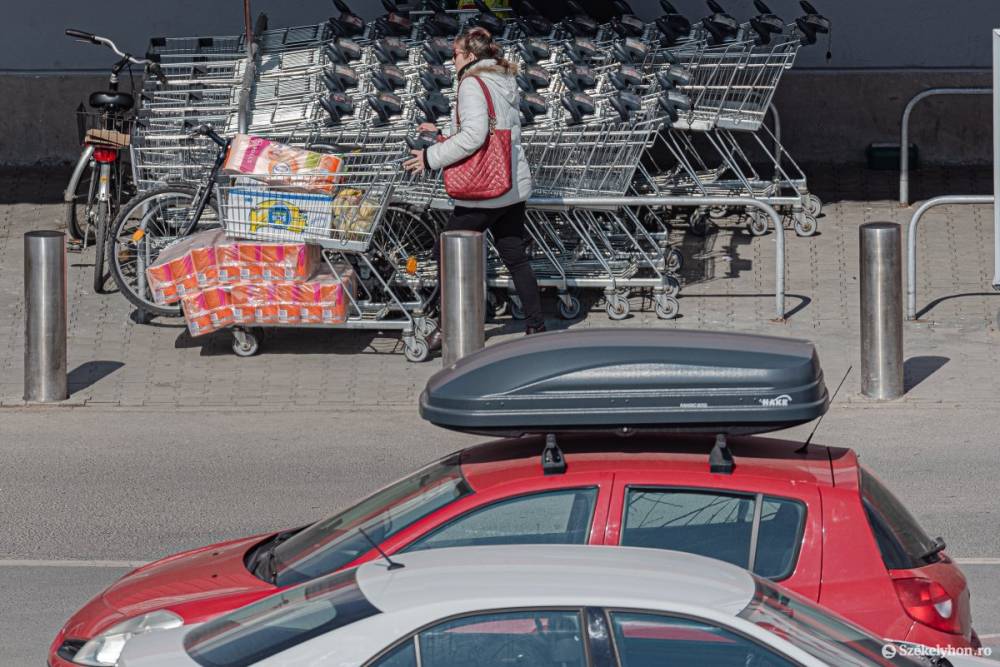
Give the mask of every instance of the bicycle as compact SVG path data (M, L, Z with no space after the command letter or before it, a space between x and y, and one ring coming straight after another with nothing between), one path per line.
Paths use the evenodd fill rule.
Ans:
M91 241L95 246L95 262L93 285L95 293L103 293L105 280L104 272L107 228L130 189L129 168L123 156L128 151L134 122L134 96L119 90L119 76L127 67L132 80L131 65L143 66L161 81L166 82L159 65L149 60L137 58L119 49L111 39L69 28L64 34L77 40L108 47L121 58L111 67L108 90L91 92L88 103L93 111L89 111L81 104L77 112L78 127L83 150L64 193L65 223L71 239L79 244L81 251Z

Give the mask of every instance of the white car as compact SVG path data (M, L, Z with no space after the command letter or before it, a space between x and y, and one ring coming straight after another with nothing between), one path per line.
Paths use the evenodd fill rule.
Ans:
M877 665L900 667L931 664L902 654L909 648L891 645L774 583L723 562L685 553L639 548L570 546L502 546L413 552L375 561L302 584L203 624L138 635L126 643L118 667L352 666L393 667L545 666L568 667L660 667L666 665L724 665L759 667ZM954 666L997 664L977 658L949 658Z

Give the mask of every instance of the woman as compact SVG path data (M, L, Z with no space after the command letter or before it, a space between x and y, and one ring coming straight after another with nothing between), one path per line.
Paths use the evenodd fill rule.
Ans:
M485 83L493 101L497 129L511 129L512 188L504 194L493 199L470 201L463 200L455 206L444 231L458 230L491 231L498 251L512 278L526 316L526 334L545 331L539 289L525 249L525 202L531 195L531 176L520 140L519 92L515 79L518 67L504 59L502 49L487 30L476 27L455 38L453 53L458 82L457 106L460 112L461 127L446 139L424 150L412 150L413 157L403 164L408 171L419 173L426 169L440 169L459 162L474 154L485 143L488 133L488 113L486 99L481 87L468 78L475 76ZM441 339L439 333L429 340L431 350L439 348ZM424 123L418 128L421 132L438 130L432 123ZM456 129L455 110L452 112L452 129Z

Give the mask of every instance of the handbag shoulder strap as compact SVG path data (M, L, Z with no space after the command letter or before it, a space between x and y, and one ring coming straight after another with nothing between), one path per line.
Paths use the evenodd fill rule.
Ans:
M484 94L487 107L490 133L494 131L496 124L496 115L491 95L485 82L478 76L471 75L467 78L475 79L480 86ZM460 129L461 126L460 114L459 110L458 97L456 94L456 122Z

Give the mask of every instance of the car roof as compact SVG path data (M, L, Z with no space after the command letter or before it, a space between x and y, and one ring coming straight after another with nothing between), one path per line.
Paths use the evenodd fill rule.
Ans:
M508 545L491 547L453 548L411 552L392 556L405 567L392 569L383 558L360 565L357 572L357 583L370 602L385 613L424 606L481 609L519 606L605 605L662 608L669 605L694 606L734 616L751 601L756 587L753 577L743 569L721 561L687 553L645 548L566 545Z
M559 434L558 443L564 455L568 472L623 472L627 471L700 472L709 473L708 457L715 440L714 435L668 434L635 434L626 437L612 433ZM828 486L850 483L851 477L857 479L857 457L851 449L811 445L803 452L801 442L755 436L751 437L728 437L728 445L736 462L732 480L750 477L777 479ZM498 484L544 476L539 460L545 440L541 435L492 441L465 449L461 454L462 471L470 485L479 492Z

